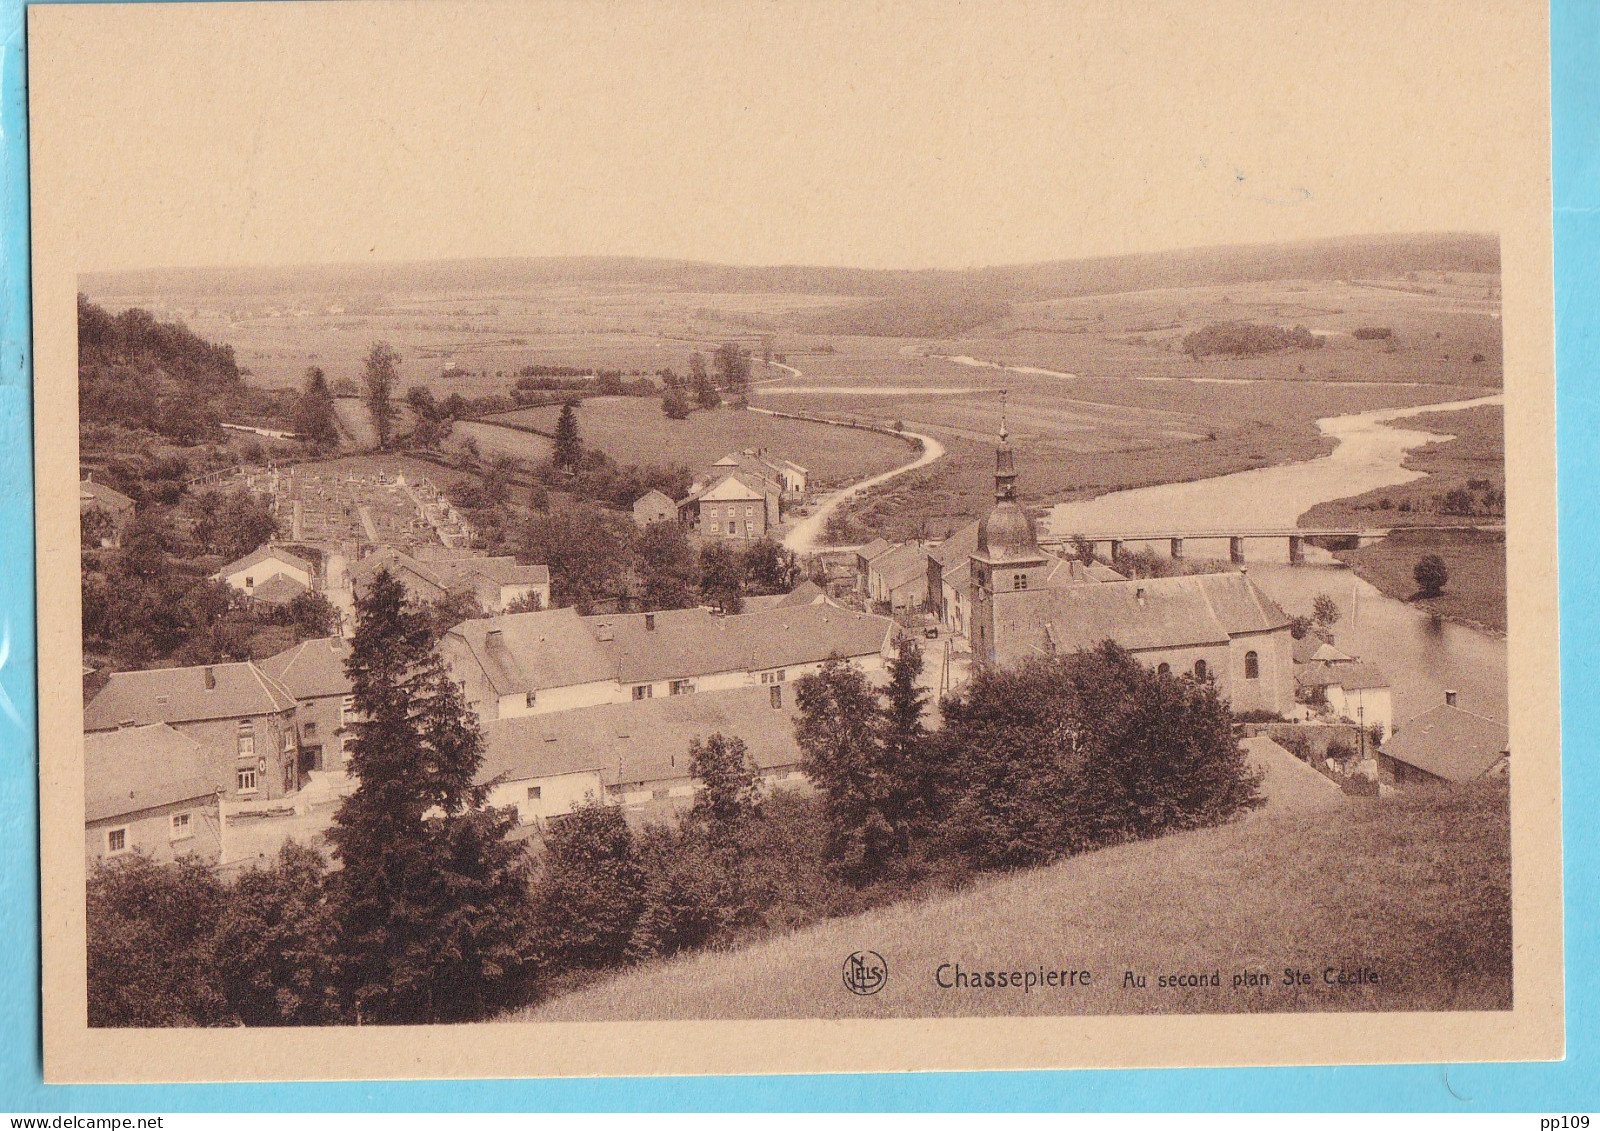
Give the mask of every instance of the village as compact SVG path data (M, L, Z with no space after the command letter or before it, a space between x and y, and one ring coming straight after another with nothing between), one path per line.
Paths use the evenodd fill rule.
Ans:
M1167 576L1135 576L1083 541L1041 541L1034 516L1016 500L1018 474L1002 411L995 433L993 507L944 538L819 549L802 560L804 580L787 592L746 598L735 613L708 605L676 609L617 606L582 615L553 592L548 566L476 549L473 526L427 475L272 466L237 469L225 482L270 507L277 534L215 573L246 606L282 606L313 592L337 609L338 629L259 660L108 671L84 710L86 862L91 866L139 852L158 862L192 855L230 874L270 863L288 839L317 845L357 783L345 764L355 705L346 666L359 598L386 572L420 605L465 601L472 614L443 630L436 646L485 735L480 779L491 806L515 810L518 838L536 850L549 825L588 805L617 806L634 826L677 820L699 788L685 750L712 735L737 736L746 745L764 790L811 790L796 737L796 681L842 659L882 686L902 640L914 639L928 660L921 677L930 696L929 725L938 725L938 699L964 688L979 671L1012 669L1029 658L1072 655L1111 640L1152 670L1209 686L1227 703L1268 805L1328 810L1352 796L1382 797L1419 785L1467 782L1504 773L1510 756L1506 726L1460 707L1455 691L1415 717L1395 719L1390 683L1377 659L1342 650L1330 617L1288 614L1254 582L1244 562L1183 562L1176 538ZM698 469L683 499L652 488L631 507L635 525L679 524L697 544L751 545L776 538L817 501L804 467L767 449L746 448ZM87 477L80 486L80 513L113 546L137 511L133 500Z

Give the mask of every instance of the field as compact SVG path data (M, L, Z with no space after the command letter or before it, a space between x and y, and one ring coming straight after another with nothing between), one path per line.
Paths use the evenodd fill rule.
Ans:
M1409 601L1452 620L1504 634L1507 629L1507 570L1504 538L1497 534L1414 531L1397 533L1375 545L1334 554L1387 596ZM1440 597L1418 598L1413 570L1418 558L1427 553L1437 553L1447 562L1449 581Z
M586 400L576 409L582 443L602 451L619 464L682 464L699 471L732 451L762 446L772 453L807 467L817 486L855 481L908 462L915 455L906 442L874 432L779 418L730 408L692 412L685 421L666 419L657 398L599 397ZM551 442L544 437L495 427L493 422L469 422L456 426L459 437L472 436L482 450L506 450L526 460L547 458ZM552 406L525 409L495 417L494 421L530 426L547 433L553 432L560 408Z
M874 529L887 533L941 532L987 506L1000 388L1010 391L1009 418L1026 500L1041 503L1315 457L1329 449L1314 423L1321 416L1458 399L1501 387L1499 284L1492 237L1382 237L1275 249L1227 249L949 273L871 272L814 268L743 268L628 260L504 261L219 272L152 272L84 278L83 290L112 310L139 304L231 346L255 382L298 384L307 365L320 365L334 384L359 381L362 358L375 340L391 341L402 356L401 387L425 383L439 396L505 394L526 364L596 367L632 373L687 372L691 355L735 340L756 358L752 404L905 425L947 444L947 459L854 505ZM623 463L712 460L734 447L765 444L835 481L898 463L900 446L836 429L823 439L812 426L727 414L670 423L650 401L584 409L590 442ZM1246 357L1190 357L1183 339L1197 329L1230 320L1308 329L1323 345ZM464 428L482 446L537 459L548 450L538 438ZM917 337L959 325L958 337Z
M1086 854L1046 868L980 881L964 892L833 921L732 952L697 954L642 967L522 1014L541 1021L1199 1012L1506 1009L1511 1005L1510 873L1507 794L1503 782L1446 790L1408 792L1386 800L1354 799L1336 813L1262 814L1234 824ZM967 970L1088 970L1092 983L1072 989L946 989L935 982L947 962ZM865 948L882 954L890 973L885 989L873 996L853 996L840 983L845 957ZM1214 974L1220 986L1161 988L1161 975ZM1324 973L1374 971L1378 982L1327 984ZM1264 986L1235 985L1235 975L1266 975ZM1309 973L1308 984L1284 985L1289 968ZM1123 985L1129 973L1147 979L1142 989Z

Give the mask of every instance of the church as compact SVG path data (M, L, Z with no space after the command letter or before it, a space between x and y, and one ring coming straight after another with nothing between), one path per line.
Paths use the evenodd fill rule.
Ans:
M1293 648L1288 615L1242 571L1148 579L1100 580L1111 571L1063 570L1061 560L1039 546L1033 519L1015 498L1016 473L1003 415L996 457L995 506L980 522L968 569L970 637L975 664L1004 667L1031 657L1072 653L1110 639L1156 670L1212 680L1235 711L1266 710L1288 715L1294 708Z

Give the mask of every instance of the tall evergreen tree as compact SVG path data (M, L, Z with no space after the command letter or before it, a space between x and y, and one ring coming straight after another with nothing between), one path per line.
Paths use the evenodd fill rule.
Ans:
M924 656L915 638L907 634L899 639L896 656L889 661L890 680L884 694L882 733L882 772L886 782L885 819L894 831L895 850L904 854L914 836L929 831L938 808L943 776L933 756L923 718L930 692L918 683L924 669Z
M295 432L316 446L326 448L336 447L339 441L334 398L323 371L320 367L313 366L306 369L304 385L295 405L293 422Z
M398 374L400 355L389 343L381 341L374 344L364 364L364 397L376 436L379 450L387 447L391 436L395 415L392 397Z
M357 628L346 664L357 718L347 750L348 767L361 784L340 808L329 834L341 863L339 945L344 998L357 1021L420 1023L474 1019L513 1002L526 962L524 939L530 902L524 857L505 837L516 821L509 811L483 809L487 790L474 780L482 760L482 736L460 690L433 649L433 617L407 599L404 587L385 570L357 602Z
M564 404L558 418L551 461L558 468L569 471L576 471L582 459L583 452L575 409L572 402Z

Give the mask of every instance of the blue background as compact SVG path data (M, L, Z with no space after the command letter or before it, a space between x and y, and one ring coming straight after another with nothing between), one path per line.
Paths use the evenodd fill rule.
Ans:
M1584 1111L1600 1106L1600 1060L1596 1027L1600 858L1592 820L1600 784L1600 699L1590 693L1600 652L1595 549L1600 531L1600 394L1592 384L1600 316L1600 2L1556 0L1552 8L1555 272L1558 391L1568 1059L1553 1064L1167 1071L1112 1071L667 1079L166 1086L45 1086L40 1081L37 829L37 756L34 737L33 560L24 31L21 0L0 0L0 161L0 530L0 624L10 625L10 655L0 669L0 688L21 713L21 729L0 709L0 1064L0 1109L15 1112L249 1110L586 1110L803 1109L1353 1110Z

